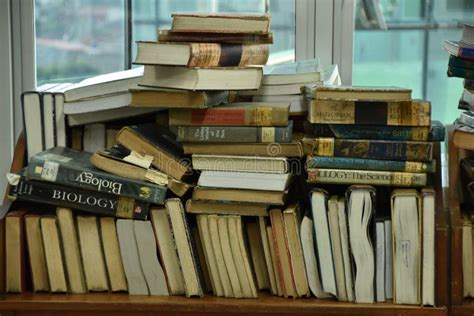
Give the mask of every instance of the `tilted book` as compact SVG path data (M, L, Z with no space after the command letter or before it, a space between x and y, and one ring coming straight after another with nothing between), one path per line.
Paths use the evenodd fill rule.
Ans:
M87 152L81 152L63 147L56 147L37 154L31 158L30 163L27 168L27 172L26 176L28 180L47 181L63 185L75 187L87 190L129 197L156 204L163 204L166 192L166 187L118 176L95 168L90 162L91 154Z
M433 142L399 141L369 140L334 139L333 138L306 138L302 140L305 153L309 155L322 156L347 157L372 159L393 160L427 162L433 160Z
M11 185L9 189L8 196L10 199L24 201L49 204L55 206L71 208L85 211L101 215L111 216L123 218L130 218L144 220L148 217L149 203L133 199L133 198L85 190L57 184L49 182L29 181L23 176L21 176L16 186Z

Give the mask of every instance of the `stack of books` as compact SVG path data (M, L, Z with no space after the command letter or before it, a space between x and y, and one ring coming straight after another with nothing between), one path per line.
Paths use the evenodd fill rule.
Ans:
M453 137L453 141L455 145L467 149L474 150L474 91L474 25L465 23L463 26L463 33L461 39L457 41L446 40L442 48L450 54L447 73L448 77L453 77L464 78L464 89L458 104L458 109L463 110L459 117L454 123L455 129Z
M309 103L309 113L303 145L307 159L306 164L307 182L319 185L310 192L320 272L321 287L318 283L318 291L320 296L333 295L343 301L370 302L381 302L393 298L395 303L434 305L433 281L434 277L434 244L430 241L434 234L434 191L425 187L431 186L431 174L435 172L436 162L433 158L433 146L444 139L445 129L441 123L431 121L431 102L411 99L411 90L393 87L305 86L305 96ZM411 189L395 189L406 186ZM423 272L419 269L423 261ZM376 224L372 226L373 217Z

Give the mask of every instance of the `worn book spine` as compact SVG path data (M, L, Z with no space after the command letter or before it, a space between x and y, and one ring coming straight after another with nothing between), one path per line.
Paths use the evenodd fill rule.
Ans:
M71 208L90 212L98 215L102 215L133 219L146 220L149 208L149 203L133 199L128 197L90 191L70 187L47 182L33 181L28 181L25 177L21 177L18 184L9 188L9 196L13 199L49 204L55 206Z
M380 171L355 170L337 169L323 169L315 168L313 169L307 169L308 176L307 181L311 183L342 184L360 184L377 185L392 186L413 187L426 186L427 182L427 173L416 173L400 172Z
M265 65L269 56L269 45L265 44L248 45L236 44L202 43L190 43L191 54L187 66L192 67L243 67L249 65Z
M26 176L28 180L49 181L57 184L75 187L81 189L121 196L125 196L151 203L163 205L166 193L166 187L116 176L110 173L102 172L97 169L84 169L71 163L62 163L57 161L49 160L42 156L33 156L28 167Z
M178 126L177 141L188 142L231 143L240 143L244 142L251 143L290 143L292 139L292 123L285 127L243 127L227 126L223 127L213 126Z
M169 114L169 125L207 125L226 126L230 125L245 126L287 126L289 114L289 107L280 107L261 106L257 107L233 108L219 107L221 108L197 109L170 109Z
M461 114L458 120L460 124L461 123L472 127L474 127L474 115L470 115L467 113L461 113Z
M449 77L458 77L468 79L474 79L474 70L467 68L460 67L448 66L447 75Z
M465 79L464 82L464 88L467 89L472 89L470 90L474 89L474 80L472 79ZM474 58L474 55L473 56Z
M309 120L311 123L332 124L347 124L370 125L407 126L430 126L431 122L431 102L420 100L398 101L365 101L347 100L325 99L315 99L310 101L309 106Z
M331 157L309 156L306 163L306 168L323 168L340 169L363 170L393 171L402 172L434 173L436 170L436 160L429 162L398 161L392 160L382 160L358 158L336 157Z
M448 67L465 68L470 69L474 69L474 60L471 60L458 57L451 55L450 54L449 60Z
M405 141L444 141L445 135L445 127L439 121L433 121L431 127L388 126L366 125L363 126L359 125L327 124L306 124L305 128L312 136L319 137L328 137L354 139L371 139Z
M195 32L173 32L169 30L160 30L158 33L158 42L190 42L213 43L225 43L248 44L273 44L273 35L271 32L267 34L250 34L240 33L242 34L234 33L200 33L198 37Z
M345 139L323 138L308 138L303 140L304 152L309 155L335 157L347 157L373 159L410 161L421 162L430 162L433 158L433 142L395 141L371 140L357 140Z

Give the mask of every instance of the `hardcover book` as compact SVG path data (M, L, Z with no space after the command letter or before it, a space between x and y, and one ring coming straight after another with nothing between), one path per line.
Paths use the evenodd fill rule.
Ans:
M433 158L433 142L399 141L371 140L355 140L345 139L323 138L305 138L303 141L304 150L306 154L316 156L365 158L370 159L395 160L422 162L430 162Z
M63 147L55 147L55 148L44 151L32 157L28 167L26 176L28 180L44 181L53 182L57 184L80 188L86 190L94 191L137 199L156 204L163 204L166 192L166 187L122 177L96 169L90 162L91 154L87 152L82 152Z
M407 89L403 88L386 86L387 87L380 87L370 86L372 87L354 86L328 85L329 86L307 85L303 89L303 93L307 99L326 99L347 100L370 101L392 101L411 100L411 89Z
M21 176L16 186L10 186L8 195L10 199L24 201L43 203L51 205L76 209L102 215L124 218L131 218L145 220L148 214L149 203L126 197L74 188L49 182L33 181L29 181L23 176Z
M183 42L212 43L222 43L245 44L273 44L273 33L269 32L266 34L256 34L232 33L200 32L198 37L195 32L174 32L170 30L158 30L158 42Z

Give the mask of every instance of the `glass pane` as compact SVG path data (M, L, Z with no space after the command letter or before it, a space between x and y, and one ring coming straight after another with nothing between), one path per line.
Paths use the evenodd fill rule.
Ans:
M169 29L171 26L171 14L177 12L240 12L265 13L265 0L233 0L201 1L197 0L183 1L149 0L141 0L139 1L133 1L132 18L132 35L133 39L132 44L132 60L134 60L136 55L136 45L133 43L140 40L146 40L155 41L157 38L157 30L162 29ZM273 0L269 2L269 11L272 15L272 20L271 29L274 34L274 42L271 48L270 62L283 62L294 61L295 49L295 2L286 0Z
M46 82L76 82L93 75L122 70L125 66L125 7L124 0L35 0L36 48L37 84L40 85Z

